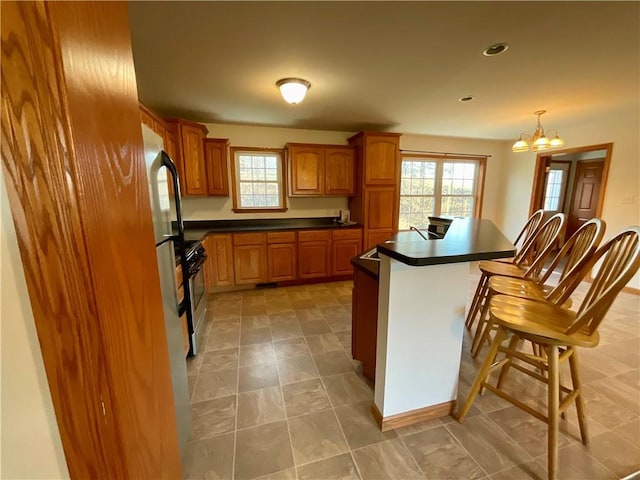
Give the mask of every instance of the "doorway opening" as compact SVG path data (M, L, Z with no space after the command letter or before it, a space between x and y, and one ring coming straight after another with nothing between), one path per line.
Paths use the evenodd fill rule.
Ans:
M562 211L567 216L565 238L569 238L580 226L590 219L601 217L613 143L603 144L581 147L551 152L544 152L537 155L530 205L530 214L543 207L546 217Z

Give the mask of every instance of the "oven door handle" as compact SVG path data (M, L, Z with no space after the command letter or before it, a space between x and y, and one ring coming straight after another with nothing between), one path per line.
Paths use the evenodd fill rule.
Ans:
M206 255L203 255L192 265L189 268L189 276L192 277L201 269L206 260Z

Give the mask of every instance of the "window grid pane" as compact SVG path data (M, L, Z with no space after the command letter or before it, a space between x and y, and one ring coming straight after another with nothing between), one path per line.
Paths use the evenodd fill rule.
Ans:
M437 163L433 161L415 160L403 160L401 171L399 229L404 230L408 229L411 225L416 226L424 226L429 222L427 217L434 214L435 202L435 197L436 169Z
M560 195L562 183L563 171L561 170L551 170L548 175L544 205L544 210L553 211L557 211L559 208Z
M281 159L279 155L267 153L240 153L236 155L239 174L238 180L239 199L239 208L283 208L282 200Z

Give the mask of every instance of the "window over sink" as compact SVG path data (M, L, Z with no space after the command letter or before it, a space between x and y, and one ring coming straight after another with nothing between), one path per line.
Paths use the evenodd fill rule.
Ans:
M233 160L232 165L233 193L233 210L240 213L286 211L283 175L283 149L266 149L243 147L230 147Z

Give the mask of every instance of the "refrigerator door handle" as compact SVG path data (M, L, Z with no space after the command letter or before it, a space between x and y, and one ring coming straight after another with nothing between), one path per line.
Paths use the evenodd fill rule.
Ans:
M161 154L162 159L161 164L167 168L171 174L173 181L172 187L173 187L174 200L177 220L178 236L182 240L184 236L184 228L182 214L180 191L178 172L174 163L166 152L162 149Z

